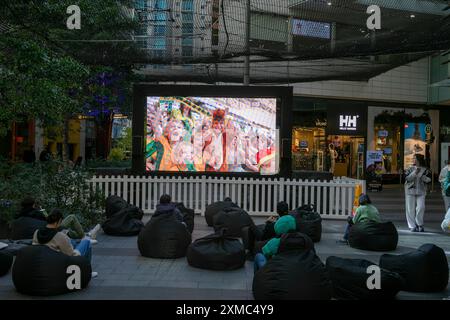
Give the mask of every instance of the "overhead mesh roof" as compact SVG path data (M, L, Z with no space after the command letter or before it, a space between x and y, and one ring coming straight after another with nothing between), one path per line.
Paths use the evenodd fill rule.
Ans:
M250 83L287 83L335 79L346 80L365 80L393 68L435 53L450 50L450 1L438 0L248 0L118 0L124 7L123 14L134 17L139 23L139 31L132 34L115 34L113 38L103 39L102 26L89 25L89 12L82 8L83 33L67 32L63 22L59 31L53 32L49 38L53 44L75 55L79 54L84 63L117 65L133 63L138 71L149 81L190 81L210 83L221 82L242 82L244 70L244 57L250 57ZM67 16L64 10L43 15L40 20L33 21L33 16L41 14L46 2L32 1L30 8L14 7L14 2L8 2L9 20L0 22L0 32L14 32L15 27L23 27L36 33L38 39L46 39L46 20L66 21ZM381 11L381 30L370 31L365 22L373 14L367 11L370 5L378 5ZM106 3L101 0L93 0L89 2L91 13ZM24 9L35 10L25 18L20 18L20 14ZM118 48L125 48L120 55L108 54ZM138 44L140 55L130 49L132 44ZM74 43L78 43L77 51L72 48Z
M248 48L246 42L247 0L180 0L170 1L152 0L136 2L136 14L142 25L142 34L136 38L148 55L141 71L151 81L242 82L244 68L243 57L247 55L251 57L250 72L251 83L286 83L334 79L351 80L365 80L399 65L407 63L436 52L450 48L450 36L449 1L417 0L250 0L250 39ZM368 29L366 23L371 14L366 11L370 5L378 5L381 10L381 29L373 32ZM160 37L163 33L165 40Z

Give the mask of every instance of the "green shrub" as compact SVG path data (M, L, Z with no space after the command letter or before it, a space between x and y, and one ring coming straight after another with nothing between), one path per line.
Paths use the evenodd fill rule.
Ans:
M18 164L12 165L2 161L0 165L0 220L7 222L11 221L20 208L20 202L26 196L33 196L47 212L55 208L62 209L65 215L74 214L78 217L82 225L86 228L102 222L102 214L104 211L104 204L105 200L101 191L97 189L92 189L89 183L91 176L89 172L83 169L73 170L72 166L61 162L53 161L44 163L26 164Z
M112 148L109 155L108 159L114 161L121 161L125 159L125 152L123 149L116 147L117 148Z
M88 160L86 164L86 165L89 169L102 168L131 168L131 159L125 160L108 160L97 159L93 160Z

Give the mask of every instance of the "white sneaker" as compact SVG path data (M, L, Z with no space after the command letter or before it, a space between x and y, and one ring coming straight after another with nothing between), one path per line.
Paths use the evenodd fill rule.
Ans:
M87 237L88 236L92 239L96 239L97 234L100 229L101 229L101 225L99 224L97 224L94 228L87 233Z
M8 247L8 244L1 242L0 243L0 249L4 249L4 248Z
M98 276L98 272L92 272L91 274L91 278L96 278Z
M93 239L90 237L86 235L85 236L82 240L89 240L91 245L94 245L98 243L98 240L94 239Z

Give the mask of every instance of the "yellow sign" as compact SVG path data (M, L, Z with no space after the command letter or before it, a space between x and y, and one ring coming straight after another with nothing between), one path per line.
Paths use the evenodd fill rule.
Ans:
M352 212L353 216L355 216L357 208L359 207L359 198L362 193L362 185L360 184L359 183L356 187L355 191L355 195L353 204L353 208Z

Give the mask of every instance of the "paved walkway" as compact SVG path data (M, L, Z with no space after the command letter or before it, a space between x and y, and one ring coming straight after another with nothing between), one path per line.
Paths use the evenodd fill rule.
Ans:
M126 238L112 237L101 234L98 237L99 242L94 248L93 255L93 269L99 273L98 277L91 280L89 287L83 291L51 298L52 299L192 299L197 300L220 299L227 299L246 300L253 299L252 292L253 265L251 261L246 262L245 267L238 270L223 272L197 269L189 266L185 258L170 260L154 259L141 257L137 248L137 237ZM316 251L324 263L328 256L335 255L348 258L363 258L377 263L381 253L357 250L341 244L336 244L336 240L341 237L344 226L344 221L329 221L323 221L323 232L321 242L316 244ZM450 238L446 235L440 233L438 224L429 225L429 233L419 234L413 234L407 231L404 223L399 223L399 245L395 253L404 253L426 243L433 243L443 248L449 258L450 254ZM17 293L12 283L11 272L0 279L0 300L9 299L37 299ZM450 288L446 292L431 294L421 294L402 292L398 295L398 299L441 299L450 297ZM193 238L196 239L212 232L212 228L207 226L203 217L197 215ZM265 221L261 218L254 218L257 223Z
M383 191L379 192L374 191L368 193L372 201L379 210L384 219L392 221L404 222L406 221L405 214L405 204L404 185L385 185ZM444 202L440 190L437 186L435 191L428 193L426 200L426 212L424 216L425 225L431 222L442 222L444 215L445 217L444 206Z

